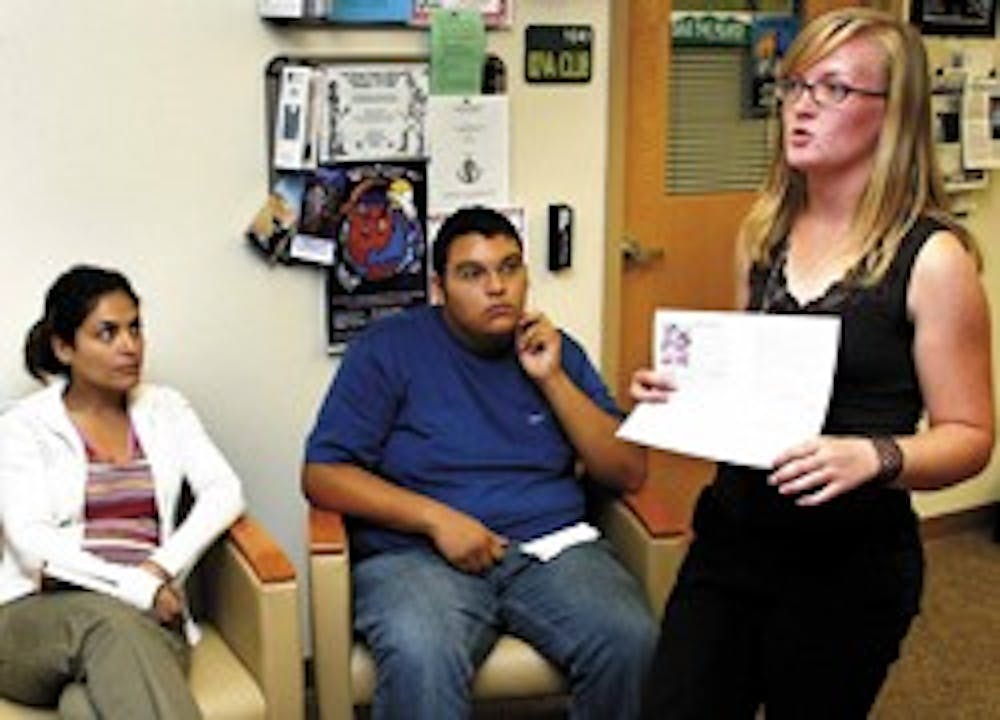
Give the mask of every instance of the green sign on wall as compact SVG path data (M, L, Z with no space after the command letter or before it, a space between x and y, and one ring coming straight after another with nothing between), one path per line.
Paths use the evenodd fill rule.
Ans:
M714 12L673 12L671 18L673 44L689 46L745 46L749 44L753 15L749 13L741 12L722 13Z

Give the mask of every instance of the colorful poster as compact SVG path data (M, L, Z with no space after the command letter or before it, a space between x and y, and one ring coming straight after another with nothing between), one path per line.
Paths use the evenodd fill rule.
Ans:
M428 64L424 62L394 63L343 63L324 66L321 92L323 92L319 163L332 164L347 161L400 160L419 159L427 156L424 125L430 82Z
M798 32L799 22L798 17L790 16L756 16L751 26L748 61L747 104L747 115L751 117L761 117L769 114L774 102L774 86L778 64Z
M294 236L299 217L299 210L303 195L305 182L300 174L282 174L278 179L267 199L252 220L245 234L247 239L253 247L262 253L272 262L288 260L289 246Z
M327 312L329 345L332 352L337 352L373 320L427 302L426 243L426 164L422 162L352 163L329 168L324 183L328 197L323 200L326 206L338 206L336 216L329 218L321 212L319 222L335 228L333 260L327 279Z

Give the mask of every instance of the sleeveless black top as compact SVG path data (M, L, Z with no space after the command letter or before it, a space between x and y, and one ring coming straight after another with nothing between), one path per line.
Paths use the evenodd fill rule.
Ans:
M822 432L826 435L913 435L924 407L912 350L914 328L906 307L909 282L916 256L931 234L945 227L932 219L919 219L902 242L886 274L876 285L864 286L857 282L857 268L829 287L823 295L801 306L788 291L785 273L788 248L787 239L775 246L769 265L756 264L750 271L750 299L748 309L778 314L835 315L841 317L841 336L830 404ZM842 542L845 535L869 537L895 532L915 522L906 490L866 484L819 507L799 507L791 496L783 496L766 483L767 471L720 463L711 491L740 527L767 535L775 532L787 539L790 533L804 539L838 536Z

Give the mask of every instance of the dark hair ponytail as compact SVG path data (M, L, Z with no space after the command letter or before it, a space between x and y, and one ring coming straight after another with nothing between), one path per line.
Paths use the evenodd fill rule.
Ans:
M24 348L25 365L29 373L38 380L44 380L47 376L63 373L65 368L55 355L52 346L52 340L53 334L51 325L46 318L42 318L31 327L27 336Z
M48 376L61 374L69 376L69 368L57 358L53 349L53 340L57 338L72 346L78 329L103 296L115 292L124 292L138 305L139 299L126 277L118 271L85 265L76 265L60 275L46 293L43 317L30 328L25 341L24 354L27 371L36 379L45 380Z

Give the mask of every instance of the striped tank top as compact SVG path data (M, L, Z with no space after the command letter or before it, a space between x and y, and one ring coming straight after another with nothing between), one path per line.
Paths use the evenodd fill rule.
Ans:
M88 475L86 480L83 549L114 563L133 565L141 563L157 548L159 536L159 520L150 465L134 431L129 427L129 459L124 462L116 462L98 452L82 433L88 459Z

